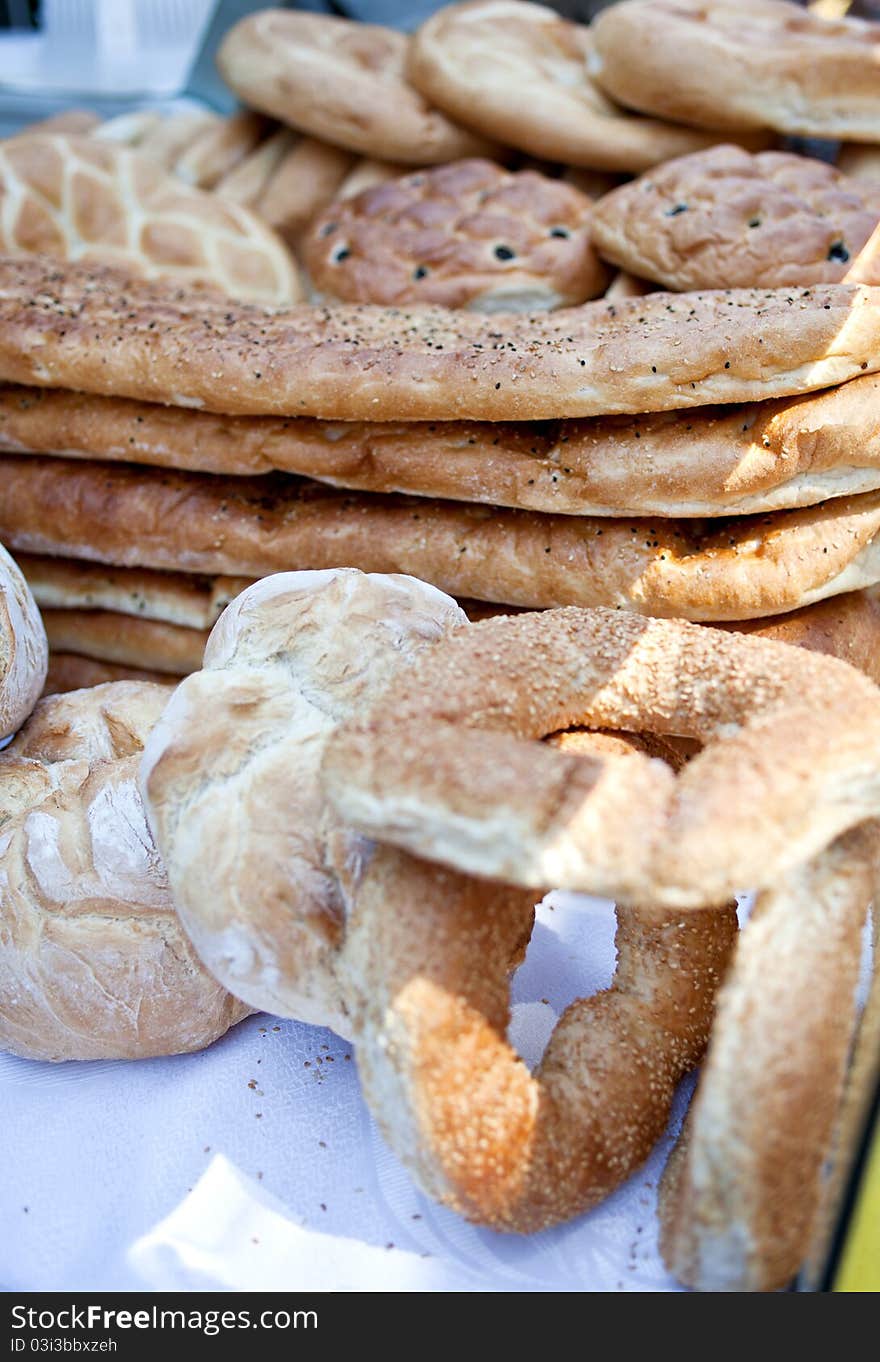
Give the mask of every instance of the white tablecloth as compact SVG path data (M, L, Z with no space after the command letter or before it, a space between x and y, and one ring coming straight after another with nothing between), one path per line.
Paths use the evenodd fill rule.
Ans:
M655 1193L668 1142L631 1181L592 1213L569 1225L524 1239L478 1230L424 1198L379 1136L360 1094L353 1048L326 1031L261 1016L249 1019L204 1053L147 1062L45 1065L0 1055L0 1101L5 1127L0 1177L0 1286L15 1290L108 1289L300 1289L674 1290L656 1252ZM529 1063L539 1057L556 1017L570 1000L607 985L613 972L613 912L598 901L556 894L542 905L528 958L514 981L512 1035Z

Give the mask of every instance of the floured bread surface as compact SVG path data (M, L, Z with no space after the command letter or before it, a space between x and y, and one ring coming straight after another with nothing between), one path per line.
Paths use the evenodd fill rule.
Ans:
M489 144L432 107L406 82L405 67L409 38L396 30L331 16L268 9L244 18L226 35L216 57L222 78L244 102L312 135L367 156L406 163L432 164L487 152Z
M147 278L170 277L179 283L211 285L232 298L274 304L292 303L302 296L296 265L283 243L253 212L184 184L151 157L125 145L84 136L42 134L22 137L0 144L0 249L9 254L44 254L60 260L105 261Z
M638 117L608 99L590 77L591 30L560 18L552 9L518 0L472 0L443 7L418 30L412 42L407 71L412 82L439 107L480 129L484 134L543 159L613 171L640 171L666 159L709 145L714 137L654 119Z
M20 568L0 544L0 738L6 737L17 730L31 712L42 690L46 675L48 651L45 629L33 595Z
M342 203L331 203L312 225L304 244L304 258L311 280L321 295L349 301L399 305L425 303L484 311L529 311L582 302L602 292L608 275L591 245L591 202L571 186L531 171L511 173L486 160L466 160L427 170L372 188Z
M227 417L125 399L96 397L57 389L0 388L0 448L10 451L140 463L217 474L262 474L279 469L336 486L374 492L395 492L568 515L727 516L796 508L880 487L880 437L876 414L880 397L880 378L867 375L819 394L767 402L646 415L549 422L325 422L309 419Z
M842 498L816 507L767 515L702 521L554 516L429 500L339 492L292 478L239 479L9 455L0 460L0 535L17 551L82 558L118 565L256 577L297 566L325 570L342 564L370 572L413 574L456 596L538 608L559 605L609 605L637 613L705 620L736 620L780 613L880 581L880 491Z
M700 127L729 130L768 127L785 134L876 141L880 132L880 87L877 80L880 25L852 19L826 20L784 0L642 0L629 0L606 8L591 26L597 55L590 69L598 83L613 97L633 109Z
M801 291L743 290L671 295L661 293L546 313L494 316L427 308L406 310L347 305L263 309L128 276L107 267L0 258L0 380L137 398L234 414L314 415L337 419L534 419L670 409L767 398L822 388L880 366L880 308L877 290L861 285L819 285Z
M256 1006L350 1034L349 1006L335 959L344 934L348 881L357 881L373 847L350 834L327 812L317 776L327 739L339 723L361 710L397 667L407 667L418 652L466 619L455 603L423 582L335 571L283 573L259 582L236 599L214 628L201 670L179 686L151 737L143 758L142 781L151 823L168 869L177 905L202 958L216 975ZM230 838L228 810L235 803L243 836Z
M668 163L607 195L595 208L594 240L605 258L633 272L675 290L759 286L794 287L840 281L880 220L880 185L850 179L825 162L773 150L753 155L735 146L721 146Z
M24 728L0 757L0 1047L27 1057L48 1060L138 1058L196 1050L212 1042L247 1013L201 966L177 918L161 861L148 828L137 784L137 768L143 743L167 700L166 687L120 682L41 701Z

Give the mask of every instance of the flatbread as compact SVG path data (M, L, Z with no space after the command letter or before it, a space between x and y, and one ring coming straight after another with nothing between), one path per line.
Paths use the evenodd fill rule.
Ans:
M0 537L16 552L79 558L116 565L256 577L283 570L353 566L368 572L401 572L422 578L452 595L536 608L560 605L605 605L647 614L710 621L769 616L880 581L880 491L845 498L803 510L725 520L698 521L550 516L428 500L339 492L293 478L237 479L27 456L0 458Z
M672 295L662 293L540 314L492 316L432 309L407 312L355 306L301 306L282 311L231 304L223 298L132 278L109 268L76 264L60 268L43 259L0 259L0 381L124 396L234 414L312 415L336 419L535 419L657 410L761 399L824 388L880 366L880 292L867 286L825 285L798 291L738 291Z

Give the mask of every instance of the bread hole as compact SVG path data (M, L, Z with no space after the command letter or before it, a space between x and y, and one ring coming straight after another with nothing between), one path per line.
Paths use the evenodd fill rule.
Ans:
M331 263L340 263L349 257L351 253L350 248L344 244L340 244L334 248L331 254Z
M510 247L500 244L495 246L494 250L494 254L497 259L501 261L508 261L515 258L515 252Z
M426 277L429 271L426 266L420 265L414 269L412 276L413 280L417 281Z
M568 228L557 226L550 229L549 236L555 238L570 239L571 234Z
M830 245L827 257L828 261L843 263L847 262L850 258L850 254L842 240L837 240Z

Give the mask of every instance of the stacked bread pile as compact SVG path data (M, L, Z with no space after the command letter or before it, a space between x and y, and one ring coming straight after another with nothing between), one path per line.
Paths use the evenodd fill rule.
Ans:
M725 8L624 0L588 31L530 4L477 0L440 11L413 40L315 16L267 12L234 29L220 57L227 80L257 111L357 153L421 167L325 202L267 228L265 199L303 142L243 114L265 139L215 178L222 195L181 183L181 153L146 154L163 129L44 130L5 144L0 302L0 538L16 552L43 612L60 690L125 674L138 680L42 703L0 765L15 798L4 865L18 913L0 1006L4 1045L45 1058L140 1055L203 1045L251 1007L330 1025L357 1039L366 1095L393 1146L429 1192L482 1224L529 1231L585 1211L643 1160L666 1121L675 1081L701 1058L734 941L729 895L748 884L761 891L756 927L736 947L696 1111L663 1193L668 1259L684 1280L707 1286L776 1286L793 1272L811 1232L855 1018L851 1003L875 850L880 562L880 302L869 239L880 215L879 188L788 152L749 149L770 130L880 139L880 105L870 91L880 30L822 23L773 0ZM507 977L525 948L535 893L555 885L621 899L615 989L567 1012L535 1077L505 1043ZM107 1028L88 1025L94 998L76 967L99 949L69 924L57 874L40 880L57 934L33 951L47 903L33 900L30 809L84 829L90 855L67 878L126 906L111 969L96 974L114 1005ZM498 144L573 167L644 173L594 202L570 177L507 165ZM121 881L89 809L106 798L132 855ZM129 926L144 907L186 948L142 950ZM147 681L189 674L154 727L169 694ZM636 33L647 64L634 81L626 61ZM453 597L477 614L528 612L469 625ZM293 239L316 295L303 304ZM712 110L704 76L726 58ZM692 80L669 81L671 52ZM617 1068L613 1093L589 1079ZM232 790L242 823L228 838ZM473 1096L474 1054L487 1075ZM118 1016L142 1018L114 1039ZM251 188L228 192L236 168ZM132 766L146 744L139 791Z

